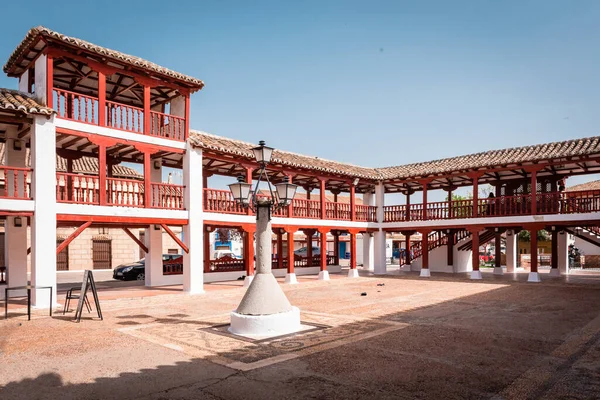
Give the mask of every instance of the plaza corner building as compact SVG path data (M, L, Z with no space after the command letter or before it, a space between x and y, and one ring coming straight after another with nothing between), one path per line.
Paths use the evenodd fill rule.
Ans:
M252 183L260 170L251 150L255 145L190 129L190 96L203 88L204 82L139 58L39 27L30 30L5 63L3 72L18 80L18 90L0 89L0 136L3 146L0 180L0 213L4 221L5 265L0 275L0 285L21 286L30 281L32 285L57 287L57 257L84 231L118 230L145 254L146 286L182 284L184 292L202 293L204 282L231 279L253 274L255 216L233 200L229 191L209 187L214 176L243 177ZM270 179L274 184L289 178L302 189L291 204L272 215L275 254L273 268L275 275L317 274L321 271L340 271L340 258L349 252L349 277L357 276L357 253L362 253L363 268L385 275L389 256L385 238L401 232L406 250L400 260L403 270L418 270L424 278L433 273L470 272L473 279L480 279L478 248L491 240L500 253L500 240L506 240L506 268L509 273L516 268L518 231L547 229L552 234L552 275L568 273L567 251L569 232L593 232L600 221L600 190L563 191L566 177L600 172L600 136L567 141L492 151L415 164L378 168L368 168L277 150L269 167ZM224 228L239 231L243 246L243 258L211 259L210 233ZM174 271L163 264L162 256L165 239L182 250L182 267ZM453 200L452 192L461 187L472 187L472 199ZM306 255L295 254L294 237L301 232L306 241ZM437 190L447 191L448 201L428 202L428 195ZM537 257L531 257L529 281L539 281ZM479 199L478 186L492 184L493 195ZM33 303L44 306L49 296L33 294ZM537 254L537 235L531 234L531 254ZM496 257L496 267L501 274L500 255ZM348 244L341 255L340 241ZM357 236L363 238L357 250Z

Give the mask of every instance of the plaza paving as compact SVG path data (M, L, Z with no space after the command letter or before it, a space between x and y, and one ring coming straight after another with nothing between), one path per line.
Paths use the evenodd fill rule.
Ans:
M299 277L300 285L282 285L291 302L301 308L303 322L311 328L300 334L258 341L233 337L226 332L229 311L235 308L244 292L240 282L208 284L205 294L190 296L173 287L150 290L136 283L102 282L100 295L105 320L87 319L78 324L71 321L72 315L48 317L43 310L36 310L30 322L25 319L23 306L15 303L8 320L0 319L0 399L72 398L231 399L273 398L429 398L433 399L474 398L513 399L600 398L600 274L579 272L566 278L551 278L544 272L541 285L525 283L527 273L499 277L484 272L484 281L470 281L466 275L435 274L429 279L418 278L417 273L394 272L383 278L363 272L356 280L333 274L331 282L321 282L312 277Z

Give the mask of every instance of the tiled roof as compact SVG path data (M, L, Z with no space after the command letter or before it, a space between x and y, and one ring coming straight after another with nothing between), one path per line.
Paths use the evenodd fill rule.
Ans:
M600 190L600 180L594 180L596 181L592 181L572 186L566 188L566 191L577 191Z
M484 152L432 161L382 168L377 169L385 179L398 179L416 177L442 173L446 173L480 168L493 167L520 163L524 163L575 156L582 156L600 154L600 136L564 141L498 150L492 150Z
M38 26L30 29L23 40L17 47L10 56L3 69L5 73L10 74L17 66L18 59L29 51L31 47L36 45L40 36L55 41L61 42L66 45L74 47L125 63L135 67L141 68L188 83L200 90L205 84L200 80L177 72L158 65L138 57L134 56L93 44L89 42L76 38L67 36L42 26Z
M73 173L90 174L98 174L98 161L96 158L88 157L82 157L79 159L73 161ZM113 176L121 178L141 179L144 177L135 170L129 167L121 165L113 165ZM66 172L67 168L67 163L65 158L57 156L56 159L56 167L58 172ZM0 165L5 165L5 143L0 143ZM30 151L27 147L26 152L26 166L30 167L31 165Z
M273 162L292 167L302 168L335 174L345 175L352 178L378 179L380 176L375 169L362 167L340 162L327 160L317 157L307 156L280 150L275 150L273 156ZM251 149L258 145L237 140L214 135L205 132L195 131L190 131L190 141L192 145L205 149L250 159L254 158Z
M525 163L576 156L600 155L600 136L564 141L498 150L493 150L467 155L425 162L380 168L369 168L297 154L285 151L275 150L273 157L275 162L290 166L375 180L407 179L431 175L472 170L480 168L499 167L512 164ZM251 159L253 155L251 149L257 145L238 140L218 136L198 131L190 131L190 140L193 145L201 148Z
M40 104L30 95L26 93L10 89L0 88L0 111L4 110L13 111L21 111L27 114L40 114L49 115L54 112L52 109Z

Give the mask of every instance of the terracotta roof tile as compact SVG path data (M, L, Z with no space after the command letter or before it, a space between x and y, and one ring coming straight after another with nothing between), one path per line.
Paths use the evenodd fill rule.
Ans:
M16 111L20 111L27 114L38 114L49 115L55 112L51 109L39 103L29 94L15 90L3 88L0 88L0 110Z
M52 40L61 42L67 45L76 47L80 49L113 59L132 66L145 69L161 75L167 76L190 84L198 89L202 88L204 84L201 80L177 72L158 65L144 59L100 46L91 43L77 38L67 36L42 26L38 26L30 29L23 40L12 53L5 65L3 69L5 73L9 74L18 67L16 63L21 56L27 52L31 47L36 45L39 37L44 37Z
M572 186L566 188L566 191L581 191L596 190L600 190L600 180L594 180L596 181L592 181Z
M273 156L273 161L286 166L301 168L336 174L344 175L354 178L354 177L377 180L380 176L375 169L362 167L340 162L323 159L280 150L275 150ZM192 145L205 149L212 150L222 153L243 157L249 159L254 158L251 149L258 145L237 140L214 135L205 132L195 131L190 131L190 141Z

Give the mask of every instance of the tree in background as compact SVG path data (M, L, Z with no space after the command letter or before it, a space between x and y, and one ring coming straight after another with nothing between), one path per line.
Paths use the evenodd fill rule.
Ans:
M241 230L236 229L226 228L217 228L215 231L218 237L218 240L222 242L231 241L241 241L242 235L240 231Z
M551 240L551 236L549 232L545 230L540 230L538 231L537 232L537 240L540 241L547 241ZM530 231L526 230L519 231L518 238L520 241L529 242L531 241Z

